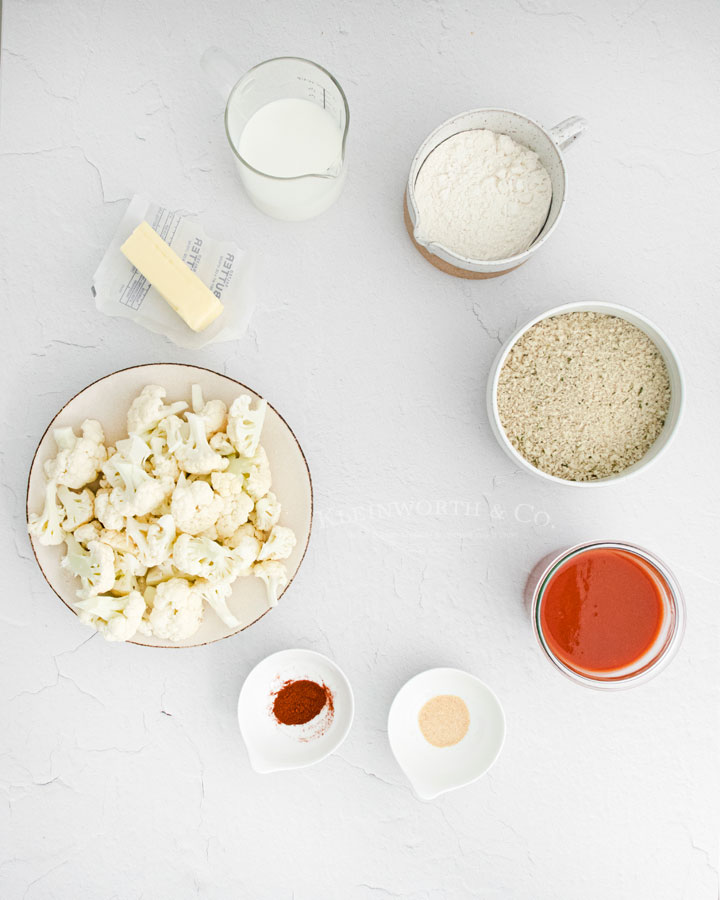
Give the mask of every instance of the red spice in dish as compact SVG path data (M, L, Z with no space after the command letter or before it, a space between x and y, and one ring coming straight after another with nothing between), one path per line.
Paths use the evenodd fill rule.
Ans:
M664 620L663 595L666 581L648 561L630 552L614 548L592 548L578 554L563 564L551 578L543 594L540 613L540 621L544 637L551 651L570 668L598 673L621 669L634 663L646 653L657 639Z
M326 685L304 679L295 681L289 680L285 682L275 695L273 706L273 714L279 723L287 725L301 725L309 722L318 716L327 705L331 717L334 711L332 694Z

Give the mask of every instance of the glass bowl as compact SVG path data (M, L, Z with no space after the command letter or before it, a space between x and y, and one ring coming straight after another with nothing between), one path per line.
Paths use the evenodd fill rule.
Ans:
M684 633L686 615L684 598L675 577L664 563L648 551L633 544L616 541L594 541L576 545L554 557L539 576L532 592L531 613L534 632L539 644L550 661L566 676L577 684L601 690L615 690L629 688L644 683L664 669L677 652ZM642 560L656 578L659 586L664 609L659 634L648 650L632 663L622 668L596 673L582 672L562 660L552 649L543 631L541 612L544 596L555 574L569 560L590 550L603 548L622 550Z

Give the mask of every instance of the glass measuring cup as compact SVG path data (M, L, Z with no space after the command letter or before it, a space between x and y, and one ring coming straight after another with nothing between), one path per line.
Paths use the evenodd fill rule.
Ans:
M228 142L235 156L241 180L250 199L258 209L276 218L291 221L308 219L320 214L333 204L342 191L347 173L346 144L349 122L349 109L344 92L333 76L315 62L295 57L282 57L261 62L238 79L234 64L221 49L214 47L205 51L201 60L202 68L226 101L225 125ZM296 118L303 145L292 146L281 136L289 115ZM265 133L259 133L259 119L252 119L263 109ZM250 144L249 133L262 140ZM315 159L320 163L316 170L312 164ZM310 109L298 100L313 104Z

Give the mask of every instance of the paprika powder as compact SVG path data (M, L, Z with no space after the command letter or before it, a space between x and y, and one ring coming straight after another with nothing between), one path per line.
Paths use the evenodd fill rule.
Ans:
M273 705L273 713L278 723L286 725L300 725L305 724L316 718L327 705L330 718L334 711L332 694L327 686L307 679L294 681L290 680L286 681L276 693Z

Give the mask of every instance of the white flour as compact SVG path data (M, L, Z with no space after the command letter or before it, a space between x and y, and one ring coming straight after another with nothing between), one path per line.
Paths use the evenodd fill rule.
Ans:
M422 166L415 185L415 197L418 210L418 235L422 240L440 243L459 255L482 261L504 259L526 250L538 235L547 217L552 193L550 177L535 153L507 136L483 129L462 132L446 140L432 152Z

